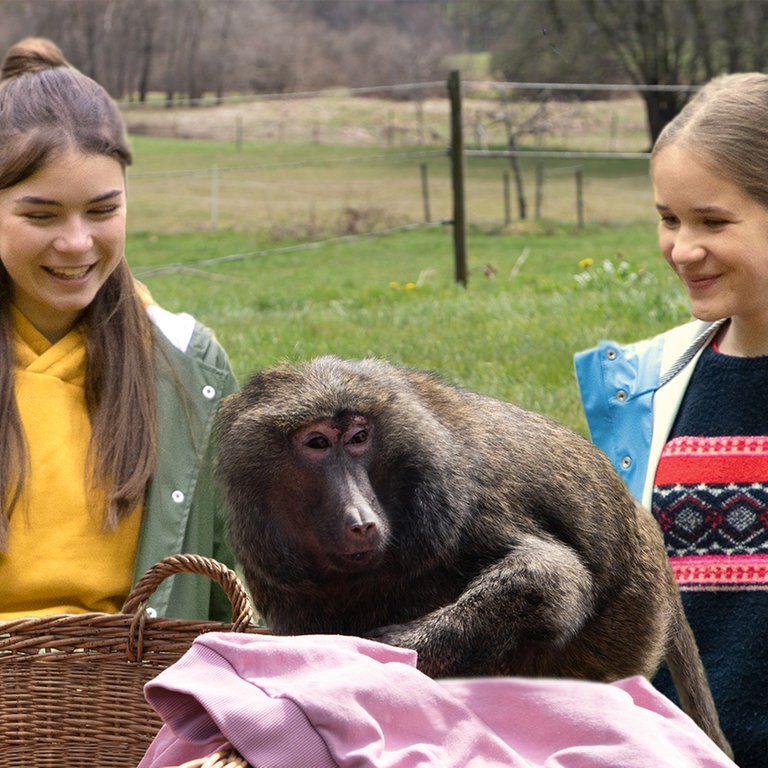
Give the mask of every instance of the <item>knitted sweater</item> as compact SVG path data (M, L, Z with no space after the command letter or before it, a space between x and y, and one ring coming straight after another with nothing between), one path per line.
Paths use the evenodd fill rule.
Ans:
M698 362L659 463L655 479L652 511L661 526L689 621L696 637L724 730L734 749L737 763L741 768L764 768L768 751L768 542L768 399L764 393L768 374L768 358L740 358L723 355L708 347ZM674 699L674 690L666 670L661 671L654 682L660 690Z

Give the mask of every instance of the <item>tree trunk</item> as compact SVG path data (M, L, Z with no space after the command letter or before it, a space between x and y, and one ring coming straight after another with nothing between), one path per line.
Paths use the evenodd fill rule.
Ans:
M642 95L646 108L647 120L651 147L654 144L665 125L677 115L684 104L684 95L676 91L643 91Z

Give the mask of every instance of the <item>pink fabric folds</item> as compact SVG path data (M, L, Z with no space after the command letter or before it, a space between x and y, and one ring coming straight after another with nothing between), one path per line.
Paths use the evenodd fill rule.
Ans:
M206 755L229 742L256 768L502 768L722 768L734 766L684 714L642 678L631 678L611 685L578 681L516 678L479 678L432 680L415 669L415 653L355 637L322 635L288 637L219 633L202 634L182 658L145 686L145 695L165 723L138 768L173 766Z

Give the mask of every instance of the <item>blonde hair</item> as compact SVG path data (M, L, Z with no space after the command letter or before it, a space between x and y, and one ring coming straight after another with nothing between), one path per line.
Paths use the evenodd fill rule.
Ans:
M156 397L153 372L152 327L126 262L122 260L77 322L86 346L85 396L92 428L87 475L91 483L107 489L106 525L111 526L142 503L156 464ZM7 189L23 181L68 148L114 158L125 171L132 159L119 109L102 86L70 66L55 43L41 38L26 38L9 49L0 67L0 189ZM0 499L7 514L0 516L0 549L7 539L7 515L19 500L28 472L26 442L14 395L13 328L10 310L14 285L0 260L0 359L7 362L0 369Z
M663 129L652 150L651 161L666 147L675 144L697 154L725 179L762 204L768 206L768 75L756 72L723 75L715 78L699 91L675 118Z

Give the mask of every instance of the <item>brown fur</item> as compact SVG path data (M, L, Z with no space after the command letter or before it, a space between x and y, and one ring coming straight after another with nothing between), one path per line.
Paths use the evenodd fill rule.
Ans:
M665 654L688 714L727 751L693 636L688 627L657 523L631 496L603 453L585 439L553 421L510 404L445 385L432 375L373 360L345 361L326 356L300 367L282 366L257 373L244 389L226 400L220 414L218 476L229 502L231 539L257 608L276 633L338 633L363 635L418 651L418 667L431 676L508 674L565 677L611 681L634 675L652 676Z

